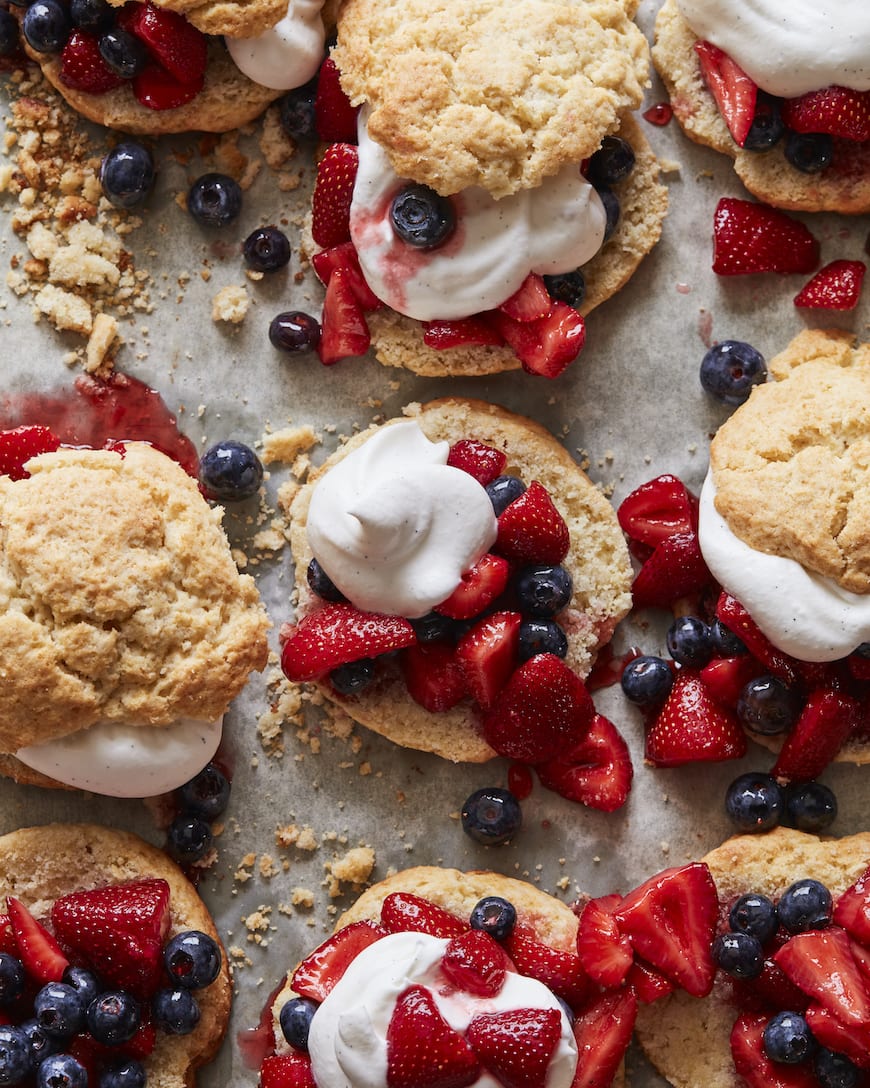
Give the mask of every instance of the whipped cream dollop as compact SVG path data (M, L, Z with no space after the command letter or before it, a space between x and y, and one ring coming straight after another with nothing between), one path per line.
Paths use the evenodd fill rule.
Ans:
M417 320L456 319L496 308L518 290L529 273L550 274L571 272L591 259L603 244L607 214L597 193L580 173L579 164L569 166L537 187L496 200L483 188L469 188L452 197L457 219L456 229L445 243L429 250L418 249L402 241L394 232L389 215L392 199L407 182L394 174L384 149L368 136L366 111L362 109L358 123L359 165L350 212L350 230L365 278L376 295L396 311Z
M709 41L723 50L764 90L773 95L791 98L832 85L843 86L862 91L870 89L870 7L865 0L677 0L680 11L698 37Z
M416 422L408 421L384 427L325 473L314 489L307 518L307 536L314 555L333 582L358 609L418 618L446 599L460 583L463 574L488 551L497 536L497 524L490 499L482 486L470 474L446 464L449 451L448 442L430 442Z
M536 980L510 971L500 992L492 998L479 997L455 988L439 969L448 941L422 933L399 932L380 939L359 953L317 1010L310 1025L309 1046L313 1072L318 1088L387 1088L387 1059L386 1034L398 996L414 983L428 987L443 1018L455 1031L464 1032L473 1017L482 1013L527 1009L558 1009L561 1017L561 1035L548 1070L546 1088L570 1088L577 1065L577 1048L568 1019L551 990ZM500 1082L484 1071L474 1083L474 1088L501 1088Z
M824 662L845 657L870 638L870 596L846 591L833 580L807 570L795 560L758 551L737 537L714 506L715 488L712 472L708 472L700 497L698 542L707 565L718 582L744 606L763 633L781 650L803 661Z
M289 90L303 85L316 74L324 57L325 31L321 13L324 0L289 0L287 14L275 25L258 36L251 38L225 38L225 44L235 64L244 75L260 85L278 90Z
M35 770L69 786L112 797L142 798L172 791L191 779L212 759L220 743L222 732L222 717L213 722L184 718L164 728L103 722L56 740L19 749L15 754L20 761Z

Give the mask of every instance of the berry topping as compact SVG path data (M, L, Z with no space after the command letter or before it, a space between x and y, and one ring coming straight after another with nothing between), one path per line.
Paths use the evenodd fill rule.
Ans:
M345 358L364 354L370 346L371 338L363 309L354 286L354 274L337 268L330 277L324 302L320 341L317 347L318 356L324 365L331 365Z
M307 569L306 577L309 586L313 593L325 600L335 603L343 603L347 600L334 584L316 558L312 558Z
M469 619L485 611L504 590L507 584L510 572L510 566L506 558L486 553L467 571L463 573L460 583L449 597L435 607L435 611L457 620Z
M731 57L709 41L696 41L694 45L704 79L735 142L742 148L745 144L756 113L757 86Z
M210 820L214 819L222 814L228 805L231 789L229 780L220 768L214 763L210 763L178 790L178 801L183 809Z
M492 311L491 316L495 327L520 360L525 371L549 378L556 378L573 362L583 348L585 341L585 324L583 316L571 306L559 301L553 301L548 314L536 320L521 322L513 320L499 310Z
M845 931L835 925L827 928L798 933L783 945L774 956L774 960L791 980L805 993L826 1008L843 1023L866 1026L870 1023L870 997L863 974L852 952L850 938ZM780 917L784 924L783 913L780 908Z
M779 823L784 811L784 800L781 788L772 776L758 772L747 772L734 780L726 790L725 807L728 817L740 831L752 833L770 830Z
M549 313L553 301L542 278L534 273L530 273L517 291L497 308L512 319L519 322L529 322L543 318Z
M23 903L14 897L7 896L7 907L9 922L15 937L17 950L27 975L39 984L60 981L69 964L60 947L58 940L65 944L67 943L55 924L55 933L58 939L53 938L46 928L37 921Z
M548 491L538 481L533 481L521 495L510 503L498 517L498 535L495 547L499 554L514 562L559 564L566 557L570 546L570 537L568 527L552 500Z
M428 711L437 713L448 710L465 697L467 690L464 671L458 659L455 647L448 643L433 642L409 647L401 656L401 666L409 696Z
M11 1005L21 996L24 990L25 973L22 962L13 953L2 951L0 955L0 1007Z
M833 921L848 932L857 941L863 945L870 945L870 870L868 870L838 898L833 911Z
M694 616L685 615L677 618L668 629L666 639L668 651L673 660L684 667L699 669L707 664L713 652L712 638L709 627L700 619Z
M566 1001L572 1009L576 1009L586 998L590 985L578 955L574 952L555 948L537 941L523 933L518 926L505 943L506 951L519 972L536 979L544 984L558 997Z
M519 606L524 614L542 618L548 618L554 616L569 604L573 591L573 582L570 572L561 565L542 564L523 568L517 575L514 588Z
M747 400L754 385L761 384L766 380L767 369L763 356L749 344L735 340L725 340L711 347L703 357L700 369L700 382L705 391L722 402L731 405L739 405Z
M313 1075L310 1058L307 1054L296 1051L285 1054L268 1056L264 1059L260 1072L259 1088L318 1088Z
M675 534L687 534L695 532L697 525L697 500L691 495L681 480L671 474L665 474L640 485L623 500L618 509L617 515L620 526L632 541L655 547Z
M831 137L825 133L803 134L790 132L787 137L784 152L787 161L802 173L811 174L819 173L829 166L833 158L833 143Z
M319 679L339 665L365 657L375 656L412 645L417 640L410 622L400 617L360 611L347 604L330 603L303 618L291 632L282 650L282 667L286 676L294 682Z
M593 899L588 902L580 915L577 934L577 951L584 969L591 979L600 985L611 989L620 986L633 962L633 952L628 938L621 933L612 911L620 897L616 896L602 900Z
M625 667L621 677L621 686L624 694L630 701L640 706L658 706L664 702L672 688L674 674L669 664L662 658L646 655L632 659Z
M635 154L630 144L619 136L605 136L598 150L591 156L586 173L587 178L595 188L614 185L623 180L632 172L635 162Z
M26 479L29 475L25 468L26 463L33 457L45 452L53 452L59 448L60 440L49 428L42 426L22 426L12 430L0 431L0 474L15 480Z
M390 933L406 931L421 932L439 938L451 938L464 932L469 928L464 921L436 904L422 897L409 892L394 892L385 897L381 910L381 926Z
M766 1015L745 1013L738 1017L731 1032L730 1041L731 1051L735 1069L744 1080L749 1088L818 1088L809 1069L800 1065L794 1066L772 1062L763 1046L763 1038L768 1019Z
M718 935L712 944L712 956L719 967L733 977L746 980L758 977L762 972L764 965L764 953L761 942L753 935L743 932L731 932Z
M371 290L362 273L357 252L351 240L315 253L311 259L315 272L320 279L327 287L334 272L340 270L351 289L354 296L362 309L367 311L380 308L384 305Z
M732 712L712 700L698 673L687 669L681 669L676 675L671 691L652 724L646 736L645 757L657 767L673 767L692 761L716 761L739 758L745 755L747 747L746 737Z
M516 908L508 901L501 897L495 896L487 896L478 901L470 914L470 925L472 929L484 931L496 940L502 941L508 938L513 931L517 920Z
M337 246L350 240L349 214L358 165L358 152L356 147L348 143L334 143L327 148L317 167L317 173L312 202L312 235L315 242L325 248Z
M34 0L26 9L22 22L22 31L28 44L35 52L51 54L60 52L67 41L71 27L67 8L57 0Z
M797 98L784 100L782 107L783 119L788 128L798 133L814 134L823 133L853 141L870 141L870 91L859 91L839 86L830 86L825 88L809 92Z
M791 934L797 934L825 927L829 924L832 913L832 897L827 888L816 879L806 878L795 882L786 889L777 904L780 924Z
M125 30L130 31L145 44L153 59L172 80L183 86L194 88L194 94L201 88L207 61L207 37L177 12L147 2L143 4L135 3L126 5L121 22Z
M337 667L329 673L329 681L332 686L339 694L348 695L355 695L366 689L375 678L377 667L376 661L371 658L362 658ZM412 646L408 651L409 655L417 648ZM456 699L461 698L461 693Z
M551 1058L561 1038L561 1014L556 1008L544 1009L520 1009L503 1012L484 1013L474 1017L468 1027L466 1036L486 1069L506 1088L545 1088Z
M153 187L155 178L155 168L151 153L142 145L132 141L125 141L118 144L105 155L100 168L100 180L103 193L112 204L118 207L129 208L140 204L148 195Z
M33 1055L27 1035L23 1028L9 1025L0 1025L0 1083L7 1085L18 1085L33 1071Z
M612 1083L629 1044L637 1015L637 999L631 989L623 989L594 996L579 1013L574 1022L573 1031L578 1050L578 1065L571 1088L601 1088Z
M800 308L824 309L838 311L846 311L854 309L858 303L866 270L865 262L854 260L836 260L822 267L794 298L794 305Z
M196 930L189 930L176 935L167 944L163 953L164 965L169 976L176 985L185 989L199 989L209 985L219 976L221 965L221 951L216 941L208 935Z
M321 65L317 80L317 87L314 102L314 111L316 131L319 138L326 143L341 141L355 143L357 136L357 115L360 109L351 105L340 84L338 67L331 57L327 57Z
M232 440L225 440L210 447L201 457L199 473L201 485L208 497L223 503L242 501L256 494L263 482L263 466L255 452L245 444Z
M465 318L433 320L421 322L423 330L423 340L426 345L437 350L444 350L466 345L484 345L499 346L504 344L503 338L485 319L473 315Z
M792 1065L805 1061L815 1049L815 1041L805 1019L798 1012L784 1011L774 1015L763 1029L762 1044L766 1054L774 1062Z
M167 830L167 851L174 860L180 864L192 864L204 858L212 848L213 834L209 823L195 814L181 813L173 819Z
M110 1046L117 1046L131 1040L138 1030L141 1022L141 1010L138 1002L128 991L105 991L92 1001L87 1009L87 1027L89 1032L97 1042Z
M36 994L33 1004L34 1017L40 1030L48 1036L54 1038L70 1038L83 1030L85 1025L86 1004L84 998L74 987L62 982L53 982L46 985Z
M748 133L743 144L744 150L760 152L768 150L780 141L785 131L785 127L781 114L780 104L781 100L759 90L756 101L755 113Z
M441 966L448 979L461 989L480 996L492 997L499 993L504 983L506 972L513 966L500 945L493 937L479 929L472 928L451 939L445 950Z
M737 702L737 714L743 726L752 732L761 735L776 735L787 731L794 725L801 711L801 701L798 695L777 677L766 674L752 679L743 687Z
M786 811L788 823L799 830L817 834L827 829L836 819L838 807L836 798L832 790L819 782L811 781L790 787L786 792Z
M143 43L129 32L120 27L106 31L99 37L98 46L100 53L110 70L123 79L128 80L141 73L149 62L149 55Z
M792 273L809 273L817 266L819 258L819 243L802 223L769 206L725 196L717 205L714 216L714 248L713 271L720 275L733 275L763 272Z
M536 767L541 784L568 799L601 811L613 812L625 803L631 786L633 770L628 746L614 725L602 715L595 714L585 737L561 754Z
M296 997L290 999L282 1006L279 1016L279 1022L282 1033L286 1041L292 1046L298 1049L307 1051L311 1022L318 1007L318 1003L307 998Z
M667 608L677 599L700 591L712 581L701 552L696 532L677 532L657 544L652 554L643 564L632 585L633 602L636 608L659 607Z
M817 689L810 692L803 709L794 727L786 738L772 771L775 777L789 781L808 781L818 777L835 756L860 720L861 709L859 703L848 695L833 690Z
M467 798L462 808L461 817L463 831L476 841L485 845L497 846L510 842L522 826L522 812L518 801L510 791L495 787L477 789Z
M497 612L479 621L463 635L456 647L456 659L463 673L467 690L480 707L485 710L491 707L509 679L517 664L517 651L521 617L517 612Z
M503 470L508 459L501 450L474 439L463 439L453 444L449 450L447 464L466 472L485 487L497 478Z
M578 269L567 273L548 275L543 275L543 281L550 296L553 300L562 302L575 309L579 309L585 297L586 290L585 278L581 270Z
M284 232L273 226L266 226L255 229L243 242L243 255L246 265L253 270L264 273L272 273L286 266L290 260L291 252L289 240Z
M316 349L320 343L321 329L318 320L305 312L297 311L281 312L273 318L270 324L268 333L270 341L277 349L291 353L299 353Z
M161 989L154 996L152 1003L152 1013L154 1022L158 1028L167 1034L183 1036L192 1033L199 1022L201 1014L197 1001L188 989Z
M544 654L552 654L563 659L566 655L568 648L567 636L560 626L552 620L533 619L523 621L519 627L518 648L518 656L520 661L526 661L535 655Z
M150 63L132 80L132 88L134 96L141 106L156 111L175 109L193 100L202 89L204 76L198 82L181 82L158 64ZM209 225L224 225L218 224L209 223Z
M399 995L387 1030L387 1088L463 1088L477 1080L480 1073L479 1060L463 1037L444 1020L428 990L421 985L412 985Z
M522 480L512 475L500 475L485 486L486 491L490 498L494 512L497 517L512 503L525 492L526 487Z
M450 197L443 197L426 185L411 183L401 189L392 200L389 213L393 229L398 238L415 249L432 249L446 242L454 232L456 225L456 214Z
M233 178L220 173L212 172L203 175L193 182L188 192L187 203L188 210L195 220L202 226L219 228L227 225L240 215L242 204L242 192L237 182Z
M362 950L386 935L387 930L369 920L360 920L342 928L330 936L297 967L291 979L292 988L299 996L308 998L319 1003L323 1001L342 976L349 965Z
M744 933L755 937L763 946L775 935L779 923L778 914L775 906L770 899L758 893L751 892L743 895L731 907L728 919L731 930L736 933Z
M317 86L317 77L300 87L289 90L278 103L281 126L286 134L295 141L308 140L315 136L315 119L314 104Z

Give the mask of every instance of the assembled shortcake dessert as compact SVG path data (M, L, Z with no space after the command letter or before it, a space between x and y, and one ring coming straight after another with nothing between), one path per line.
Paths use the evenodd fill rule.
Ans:
M658 180L658 163L629 112L639 105L648 77L648 46L623 3L612 0L594 4L539 0L504 5L494 0L419 2L350 0L339 10L337 43L331 55L351 104L359 109L357 129L327 148L318 170L312 218L315 270L326 286L320 357L325 364L365 352L371 343L380 362L426 375L480 375L518 367L554 378L577 356L585 336L583 315L621 288L659 237L667 193Z
M750 192L771 205L786 209L863 214L870 209L870 17L865 7L846 0L797 0L786 8L776 0L725 2L718 0L666 0L657 18L653 60L670 94L674 114L689 138L733 157L737 174Z

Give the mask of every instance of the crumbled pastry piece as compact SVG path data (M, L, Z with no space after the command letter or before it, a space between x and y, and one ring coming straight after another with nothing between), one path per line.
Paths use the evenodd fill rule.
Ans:
M245 286L228 285L220 290L213 299L212 310L212 320L216 322L222 321L233 324L240 324L245 318L248 312L251 301Z

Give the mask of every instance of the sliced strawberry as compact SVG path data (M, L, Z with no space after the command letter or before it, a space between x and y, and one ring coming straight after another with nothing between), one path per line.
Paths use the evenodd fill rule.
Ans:
M870 1029L865 1025L845 1024L826 1007L813 1003L808 1006L804 1014L815 1039L819 1044L844 1055L861 1068L870 1071Z
M580 678L554 654L538 654L522 664L512 675L490 710L485 712L483 720L483 736L498 754L531 763L540 763L553 758L562 750L574 746L588 733L595 711L591 697Z
M816 689L809 694L799 718L787 736L771 773L779 779L802 782L816 779L834 758L859 721L861 708L856 700L838 691Z
M510 565L505 558L487 553L478 560L468 571L464 572L460 583L449 597L434 608L436 612L457 620L466 620L478 615L487 609L506 587L510 572Z
M341 87L338 68L332 57L326 57L320 68L314 105L316 131L322 141L330 143L338 141L357 143L357 117L360 107L354 107Z
M323 284L327 287L334 271L341 270L345 278L349 283L358 302L365 311L376 310L383 307L383 303L371 290L363 275L356 249L351 240L318 252L310 258L316 274Z
M191 101L199 94L204 84L204 78L199 82L181 82L157 64L149 64L131 80L133 95L142 106L155 111L159 111L177 108Z
M719 761L741 758L747 751L746 736L735 715L725 706L714 701L697 671L682 668L676 673L670 693L659 711L646 735L645 754L647 761L658 767L673 767L696 761Z
M534 273L529 273L518 290L497 308L516 322L526 323L544 318L549 314L553 301L549 294L542 278Z
M586 736L572 748L544 763L536 765L536 770L543 785L570 800L581 803L600 811L612 812L621 807L627 799L633 776L633 769L628 746L611 721L599 714L595 714Z
M745 1081L748 1088L819 1088L810 1063L791 1065L771 1061L766 1055L763 1045L763 1032L769 1018L763 1014L743 1014L736 1020L730 1036L731 1053L736 1071Z
M632 540L655 547L665 539L677 533L694 533L697 529L697 516L693 497L680 479L670 474L664 474L641 485L629 494L618 507L617 515L621 528Z
M545 1088L551 1058L561 1038L561 1014L558 1009L517 1009L504 1012L483 1013L474 1017L468 1025L466 1037L484 1066L504 1088Z
M104 94L123 85L125 80L111 71L100 53L97 36L74 28L60 53L60 81L67 87L90 94Z
M349 214L359 159L357 148L349 143L334 143L327 148L317 167L317 174L312 200L312 235L315 242L324 249L337 246L350 240Z
M440 938L452 938L465 932L470 928L466 922L441 907L422 897L409 892L395 892L386 896L381 909L381 925L389 932L421 932Z
M870 140L870 90L859 91L835 85L807 93L797 98L784 100L782 104L782 119L788 128L798 133L826 133L843 139L860 142Z
M297 967L291 979L291 985L295 993L321 1003L343 975L349 965L361 951L386 935L387 930L373 922L365 919L349 924L330 936Z
M678 532L662 540L655 548L652 554L643 564L631 585L635 608L660 607L667 608L677 599L700 591L712 582L712 578L701 553L696 532Z
M628 936L634 949L654 967L693 996L705 996L712 987L715 969L710 950L718 919L718 897L710 871L704 863L697 862L668 869L652 877L624 898L615 915L620 931Z
M494 326L480 317L471 315L470 317L450 320L445 319L423 322L423 340L426 345L436 350L446 350L467 345L500 346L505 342Z
M354 288L354 276L338 268L331 276L327 287L322 316L322 327L321 338L317 349L320 360L324 365L331 365L346 358L365 354L371 343L370 333L363 310Z
M9 915L0 913L0 952L5 952L17 956L18 954L18 948L14 933L11 926Z
M282 667L287 678L296 682L320 678L338 666L365 657L371 657L413 645L417 640L411 623L400 617L360 611L348 604L329 603L304 617L291 633L284 645L282 653Z
M162 948L170 925L170 887L164 879L147 879L75 892L57 899L51 908L51 919L57 940L87 962L106 984L128 990L138 997L150 996L156 989L162 974Z
M456 658L463 671L468 691L482 709L487 710L492 706L516 667L521 614L516 612L497 612L481 620L462 636L456 647Z
M469 929L449 941L442 958L442 969L449 980L461 989L478 996L493 997L502 989L507 971L514 968L499 942L481 930Z
M260 1070L259 1088L317 1088L312 1069L310 1055L298 1050L294 1050L287 1054L266 1056Z
M477 1080L481 1071L480 1063L467 1041L444 1020L428 990L421 985L411 985L399 995L386 1033L387 1053L387 1088L464 1088Z
M578 1062L571 1088L608 1088L612 1083L629 1044L637 1016L637 998L630 988L594 997L579 1013L572 1028L578 1051Z
M155 62L180 84L202 87L207 61L207 37L177 12L148 3L133 5L130 13L125 19L125 28L132 33L144 43Z
M734 708L743 689L748 682L764 673L764 667L748 653L734 658L715 658L700 670L700 679L712 698L722 706Z
M504 340L514 350L525 371L549 378L556 378L571 364L583 348L585 341L585 324L582 315L564 302L552 301L549 314L534 321L515 321L499 310L489 312L489 318Z
M28 977L41 985L60 981L69 963L57 941L17 898L8 895L7 902L8 919L14 935L18 954Z
M403 675L409 695L421 706L433 713L445 712L461 701L467 693L465 675L452 644L435 642L411 646L402 653L400 661Z
M526 490L505 508L498 519L498 535L495 547L499 554L513 561L525 563L541 563L558 564L566 557L570 546L570 536L566 522L556 507L547 489L537 481L533 481Z
M135 1058L141 1061L148 1057L153 1051L157 1042L157 1027L152 1021L146 1021L140 1025L133 1037L118 1048L126 1056Z
M775 953L774 960L793 983L846 1024L870 1026L870 999L862 973L852 953L850 939L845 930L833 925L823 930L814 930L796 934Z
M742 148L751 128L755 114L758 89L754 82L730 56L709 41L698 40L693 44L699 59L702 75L736 143Z
M716 616L725 626L742 640L752 655L762 663L767 671L788 684L794 684L798 678L797 662L788 655L777 649L755 624L744 607L732 596L726 592L722 592L717 603Z
M448 455L447 464L466 472L479 482L484 487L502 473L507 462L507 458L503 451L475 439L463 439L451 445Z
M59 438L47 427L36 425L32 426L22 426L12 430L0 431L0 475L4 475L13 480L20 480L30 476L24 467L28 461L39 454L57 450L61 444Z
M818 271L794 298L794 306L801 308L812 308L839 311L846 311L854 309L858 303L867 266L862 261L841 259L831 262Z
M639 1003L650 1004L673 993L674 985L668 979L640 957L635 956L633 963L626 976L626 986L630 987L636 995Z
M858 880L842 893L835 903L832 918L833 922L847 931L855 940L864 945L870 947L870 868Z
M762 272L793 273L809 273L818 265L820 245L804 224L769 206L726 196L720 200L714 214L714 254L712 270L719 275L736 275Z
M738 1007L746 1011L763 1011L768 1013L781 1011L785 1009L802 1012L809 1003L809 998L786 975L769 955L764 960L762 971L758 977L748 981L732 980L731 985Z
M577 951L585 972L594 981L607 988L614 988L620 985L625 978L633 962L633 950L627 937L621 933L612 911L599 900L592 899L585 905L579 919L577 938Z
M504 943L505 949L519 972L541 982L575 1009L586 999L590 989L590 982L576 953L554 948L537 941L517 927Z

